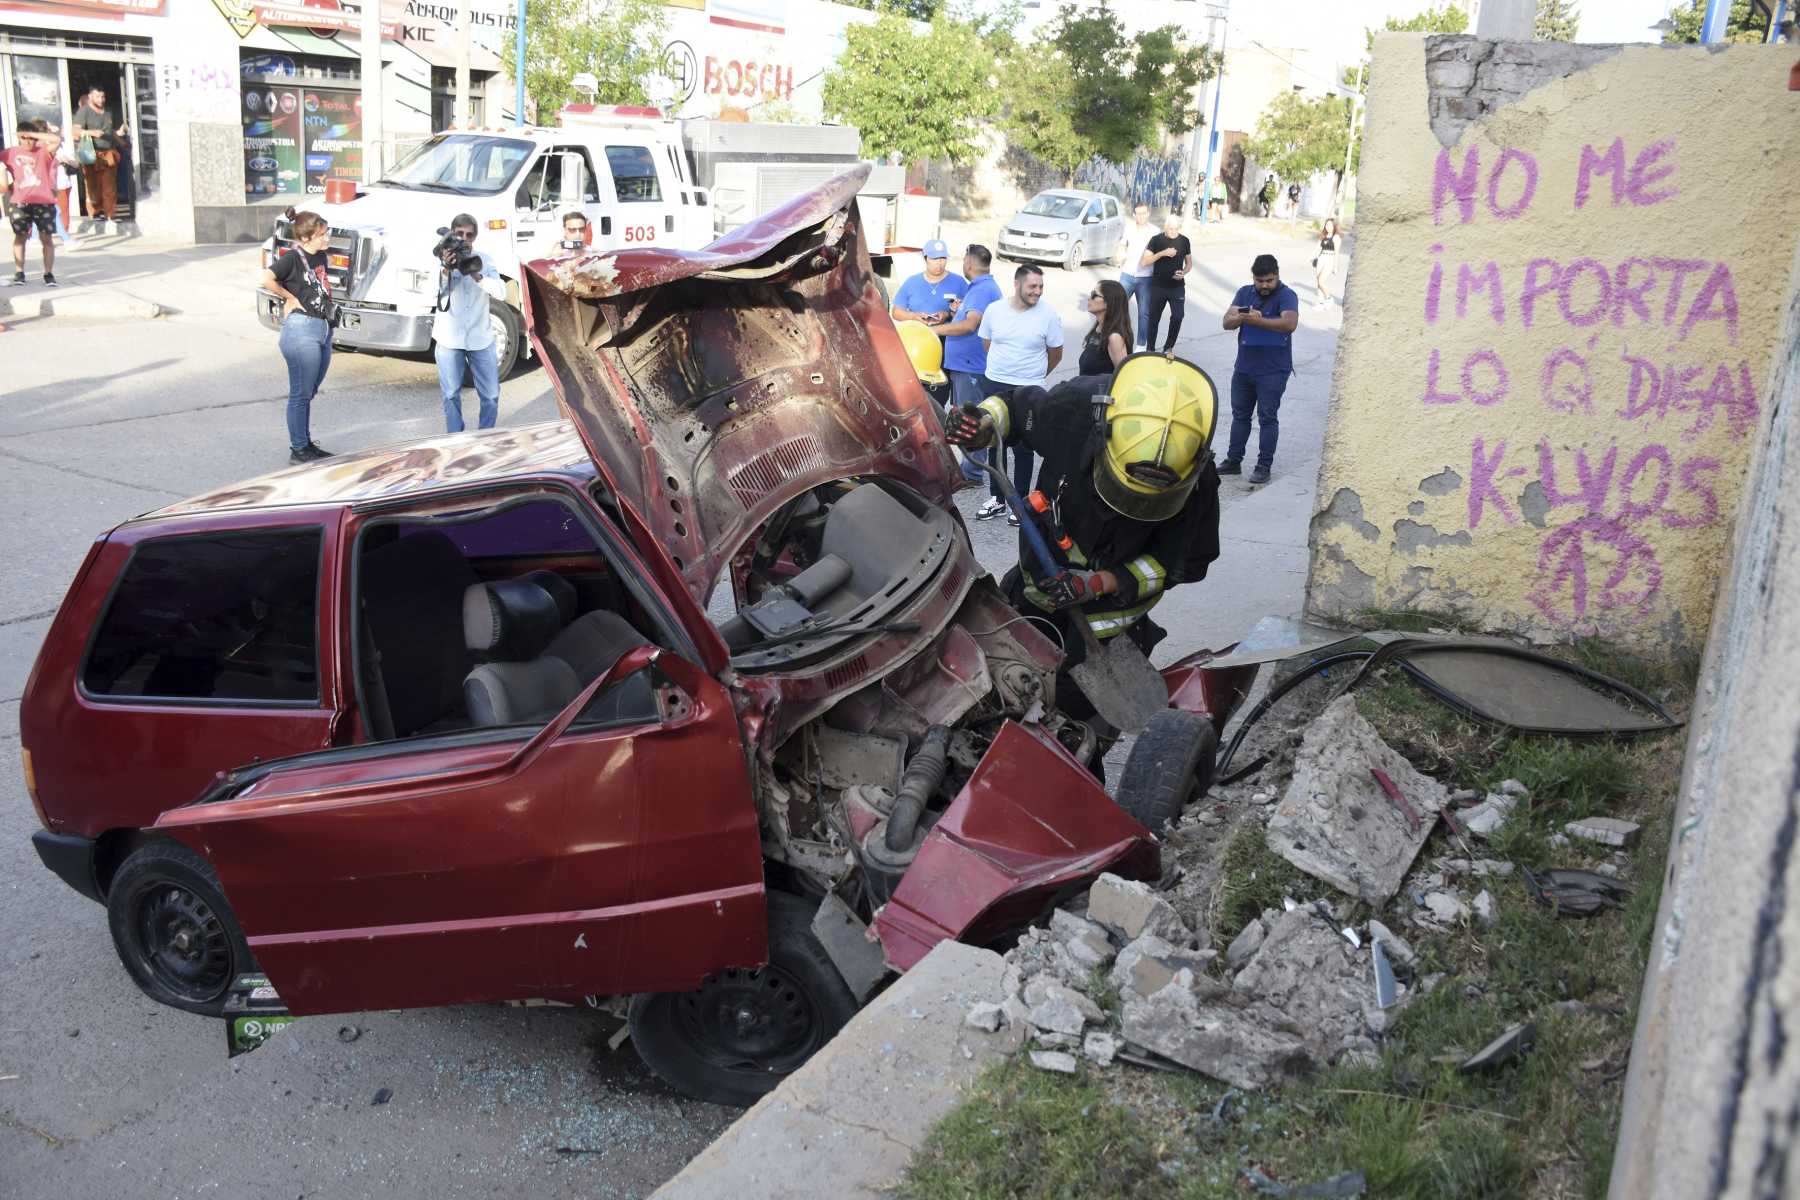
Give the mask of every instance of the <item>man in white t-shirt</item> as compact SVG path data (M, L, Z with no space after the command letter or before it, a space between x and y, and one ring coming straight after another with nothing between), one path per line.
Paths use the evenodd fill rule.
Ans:
M1129 297L1135 299L1137 308L1135 348L1146 348L1148 341L1148 317L1152 279L1152 269L1139 265L1149 241L1159 230L1151 223L1148 205L1140 201L1133 209L1134 224L1126 228L1124 235L1124 254L1120 270L1119 281Z
M984 310L978 332L987 354L987 367L982 380L984 396L1010 396L1017 387L1041 385L1063 356L1063 333L1061 319L1051 307L1040 303L1044 288L1043 272L1035 265L1025 264L1016 269L1014 293L1003 302L991 303ZM1032 451L1022 445L1013 448L1012 481L1021 498L1029 493L1036 463ZM1017 516L1008 511L1008 522L1017 526Z

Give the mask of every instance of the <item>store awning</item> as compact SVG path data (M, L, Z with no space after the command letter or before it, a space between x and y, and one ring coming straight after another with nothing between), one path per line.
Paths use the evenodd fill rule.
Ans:
M284 28L276 31L276 36L286 42L295 50L303 54L320 57L360 60L360 52L352 50L334 39L325 39L306 31L292 28Z

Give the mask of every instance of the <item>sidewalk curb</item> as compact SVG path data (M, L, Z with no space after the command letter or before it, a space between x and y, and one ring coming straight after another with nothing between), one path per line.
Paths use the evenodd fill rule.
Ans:
M986 1034L963 1024L968 1005L1000 994L1004 961L992 952L948 940L940 944L867 1007L791 1077L747 1111L678 1174L654 1193L653 1200L740 1200L781 1195L786 1200L847 1200L887 1196L934 1124L962 1099L963 1090L985 1067L1016 1049L1017 1033Z
M16 297L0 294L0 318L26 319L36 317L57 317L92 320L150 320L163 316L168 310L156 303L119 292L87 292L72 290L58 293L35 292Z

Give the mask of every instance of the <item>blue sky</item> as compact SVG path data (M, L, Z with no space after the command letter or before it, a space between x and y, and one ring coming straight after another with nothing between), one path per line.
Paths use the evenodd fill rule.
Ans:
M1650 31L1648 27L1665 17L1670 6L1667 0L1580 0L1579 41L1598 43L1660 40L1660 35Z

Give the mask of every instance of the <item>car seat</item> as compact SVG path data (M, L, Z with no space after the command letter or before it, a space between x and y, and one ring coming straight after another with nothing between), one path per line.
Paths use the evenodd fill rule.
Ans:
M405 536L362 555L359 586L362 626L359 656L368 723L373 738L406 737L461 713L464 682L471 660L460 648L463 590L476 580L474 570L452 540L434 529Z
M601 609L582 614L565 624L565 613L573 607L573 589L559 577L549 585L533 576L552 573L542 572L516 579L474 584L465 589L463 600L464 641L470 651L487 659L468 672L463 684L464 701L475 726L488 726L547 720L561 710L629 650L647 640L618 615Z

